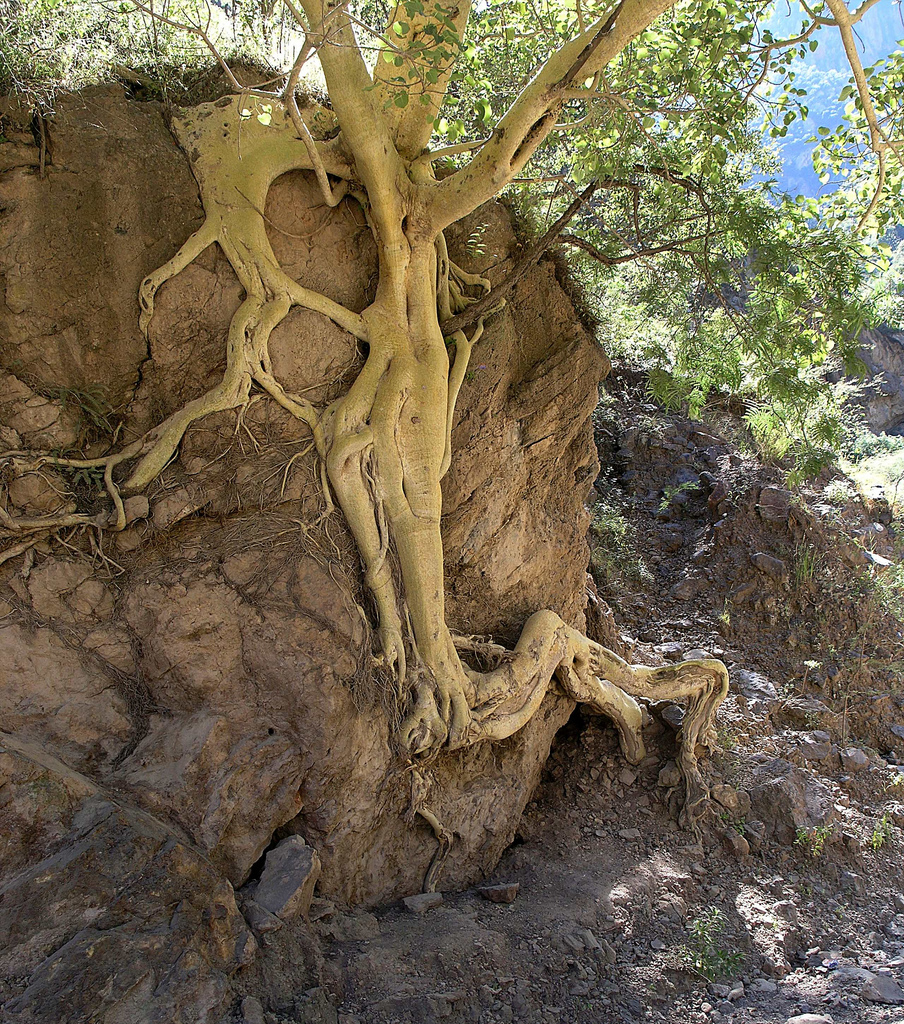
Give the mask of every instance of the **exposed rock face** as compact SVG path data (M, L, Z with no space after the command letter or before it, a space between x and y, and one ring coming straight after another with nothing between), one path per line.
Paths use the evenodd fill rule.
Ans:
M232 887L191 845L187 838L161 821L118 802L84 776L79 775L41 750L3 734L0 746L0 779L6 800L3 807L3 866L9 873L0 890L0 975L4 991L3 1020L34 1024L55 1020L151 1021L165 1024L216 1019L231 999L228 977L255 957L256 942L236 904Z
M229 976L278 952L258 949L233 896L275 838L299 834L323 862L318 892L343 902L372 904L419 891L436 847L425 823L405 824L410 776L391 738L399 708L372 664L357 555L338 515L322 523L316 465L306 430L264 400L243 413L213 415L190 430L179 455L115 539L101 538L103 558L82 537L0 566L0 728L21 738L4 740L2 778L14 796L2 803L0 998L11 1021L109 1021L217 1021L230 997ZM126 413L121 438L133 437L211 385L222 371L224 331L242 293L225 259L213 249L161 290L148 346L137 329L136 287L201 221L197 190L156 105L130 102L115 88L67 99L54 126L54 161L44 181L27 167L0 176L0 296L0 420L4 447L72 445L84 429L85 410L60 387L103 394ZM453 466L444 483L449 618L453 629L514 639L528 614L545 607L582 626L587 558L583 500L598 468L588 423L607 361L577 320L550 264L540 264L476 346L455 425ZM494 865L508 844L571 701L550 695L528 727L505 742L440 758L430 807L456 838L441 877L444 889L469 884ZM369 233L353 203L327 212L304 174L278 180L266 206L275 253L290 274L358 309L368 301L375 263ZM272 336L273 363L289 389L323 402L348 385L361 361L353 339L315 313L295 311ZM501 274L518 247L506 211L491 205L449 240L469 269ZM67 505L85 510L101 500L89 481L43 472L21 494L2 497L34 514ZM483 224L485 255L472 260L462 245L477 222Z
M862 344L860 355L866 365L869 376L866 392L858 402L864 407L869 428L876 433L900 433L904 422L904 334L887 328L864 330L861 340Z

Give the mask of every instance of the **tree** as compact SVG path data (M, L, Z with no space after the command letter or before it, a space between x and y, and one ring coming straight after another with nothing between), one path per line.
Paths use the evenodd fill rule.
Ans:
M442 120L470 86L458 70L473 59L468 25L476 22L485 41L501 33L506 44L522 33L527 14L510 30L488 11L473 16L468 1L401 0L376 29L377 12L330 0L283 0L302 37L294 64L277 91L243 87L227 68L236 93L227 100L186 110L173 124L198 183L207 219L172 258L146 278L140 289L141 325L147 329L158 289L215 242L225 252L246 294L227 331L225 372L221 383L121 450L100 459L78 460L20 452L7 456L16 473L47 463L103 472L115 530L126 525L121 494L141 491L163 471L191 424L212 412L244 407L255 390L266 394L310 429L319 452L326 506L338 503L353 533L376 612L380 654L408 705L398 740L420 762L442 750L510 736L529 720L551 685L613 718L626 756L636 762L643 757L641 697L688 700L679 759L687 787L685 818L692 823L705 803L706 790L696 762L697 747L715 744L714 715L728 688L727 670L718 660L692 661L665 668L632 666L544 610L529 617L515 650L489 672L468 665L475 641L453 636L445 620L441 530L441 479L450 465L452 418L472 348L504 294L456 265L449 256L443 232L521 176L532 159L559 160L562 152L541 146L564 131L579 132L582 119L600 134L595 103L632 126L654 151L660 148L643 118L675 119L689 139L706 130L713 176L745 132L747 98L733 87L712 92L735 113L702 120L699 103L670 111L658 95L653 112L640 116L606 77L615 62L676 0L625 0L599 14L583 3L552 8L555 43L498 119L487 97L475 104L476 121L485 123L486 137L460 142L464 119ZM380 274L374 301L362 312L349 309L287 277L270 249L262 211L272 182L296 168L312 171L328 207L350 196L361 205L376 243ZM269 335L294 305L326 315L366 346L366 363L346 394L323 409L287 392L271 371ZM769 42L748 54L752 31L732 0L700 0L676 14L682 46L708 54L705 64L728 57L767 69L788 46ZM97 526L98 519L82 515L24 520L0 513L8 545L4 560L61 526ZM613 175L590 153L591 181L539 244L540 250L599 188L625 187L617 157ZM659 163L649 160L629 170L707 201L697 180L671 168L663 152ZM299 106L297 88L303 66L315 56L322 69L330 104ZM882 126L876 132L880 188L886 154L898 151ZM528 39L525 64L550 37L541 31ZM154 20L176 27L175 18L154 12ZM840 8L834 18L844 32L850 29ZM440 130L453 138L449 145L435 144ZM701 37L691 31L696 18L705 26ZM483 644L483 653L498 657L500 649ZM200 22L191 31L209 43Z

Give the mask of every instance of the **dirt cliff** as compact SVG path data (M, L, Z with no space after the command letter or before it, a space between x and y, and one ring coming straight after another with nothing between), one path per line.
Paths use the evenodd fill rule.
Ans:
M217 1021L235 1000L235 984L316 984L319 954L302 927L275 938L249 926L249 906L266 851L289 835L300 835L320 858L319 895L344 903L370 905L418 892L437 848L427 824L406 822L411 776L391 737L400 708L374 660L357 555L338 513L325 518L315 455L306 428L255 395L241 414L216 414L196 424L149 496L129 499L125 532L65 531L0 565L0 1002L9 1021ZM159 108L109 86L64 99L52 124L52 158L41 176L37 156L0 174L0 437L3 449L101 453L140 434L181 404L202 393L222 370L223 335L242 293L226 260L214 248L162 289L147 342L137 327L137 286L202 221L197 189ZM550 607L572 624L583 626L587 563L585 498L598 470L589 422L607 360L578 319L549 262L531 272L475 349L454 426L452 468L444 483L444 536L451 627L512 640L531 611ZM571 702L551 695L528 726L510 739L439 759L431 806L455 838L443 870L443 886L462 887L490 872L510 842ZM359 310L370 298L376 262L361 212L350 200L329 211L305 174L279 179L265 209L273 249L289 275ZM272 336L273 361L290 389L321 401L339 394L363 359L355 340L318 314L296 309ZM11 513L103 512L103 482L88 470L44 468L1 486L0 504ZM505 209L491 204L449 239L462 265L498 279L520 248ZM7 110L3 136L21 150L26 128Z

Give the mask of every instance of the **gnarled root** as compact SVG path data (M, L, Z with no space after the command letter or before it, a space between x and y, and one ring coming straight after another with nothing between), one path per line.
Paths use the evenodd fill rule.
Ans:
M443 866L453 843L453 835L439 820L434 812L428 807L426 803L435 780L430 772L412 763L409 767L411 780L410 801L405 816L406 824L412 824L416 816L422 817L432 829L437 841L437 849L425 875L422 892L435 892Z
M692 661L660 668L630 665L611 651L587 639L550 611L539 611L529 618L511 658L487 674L465 670L476 695L469 708L469 722L461 741L449 746L465 746L485 740L501 740L516 733L533 717L548 692L560 692L614 720L624 755L632 763L638 763L646 755L641 731L649 715L635 698L687 700L678 761L687 788L681 822L693 828L705 810L709 793L697 764L698 746L712 750L715 744L714 715L728 691L728 673L723 663L713 660ZM401 738L413 752L427 753L431 740L442 742L446 718L435 694L443 691L442 680L424 680L418 688L412 710L401 728Z

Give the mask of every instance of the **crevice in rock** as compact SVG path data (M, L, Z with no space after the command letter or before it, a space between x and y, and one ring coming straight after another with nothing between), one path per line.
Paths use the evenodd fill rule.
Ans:
M259 881L263 874L266 858L269 852L275 848L284 837L283 826L279 826L272 834L270 840L258 859L254 863L249 871L247 879L244 884L243 889L255 884Z

